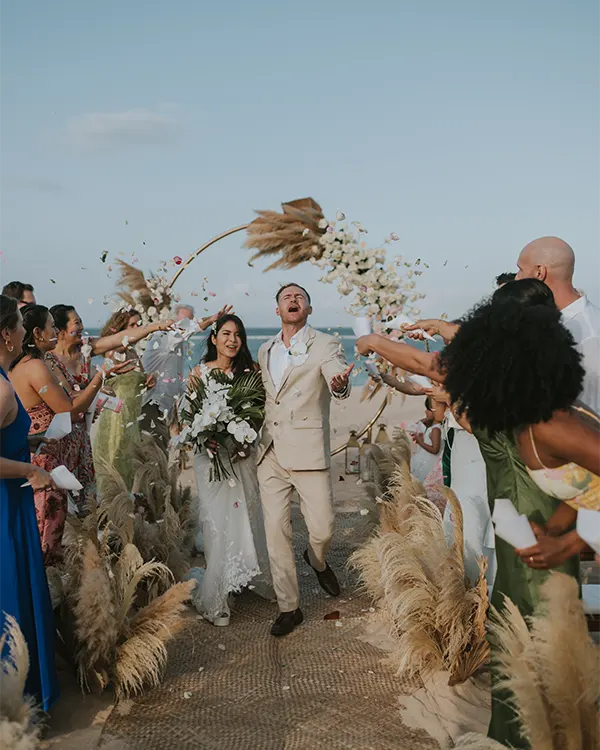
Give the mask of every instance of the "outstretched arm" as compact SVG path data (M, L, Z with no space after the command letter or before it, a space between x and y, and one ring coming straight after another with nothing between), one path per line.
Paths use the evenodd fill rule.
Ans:
M378 334L369 334L358 339L355 346L361 355L366 356L373 351L392 364L415 374L423 375L439 382L444 382L445 376L437 367L437 355L422 351L413 346L393 341L388 338Z

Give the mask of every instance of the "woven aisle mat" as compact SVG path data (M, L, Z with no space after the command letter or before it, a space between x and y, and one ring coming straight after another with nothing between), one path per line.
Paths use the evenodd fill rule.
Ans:
M268 634L277 607L248 591L236 599L230 627L218 629L195 616L169 647L169 660L164 683L135 700L117 704L106 723L98 747L108 750L147 750L187 749L218 750L342 750L435 750L439 745L423 733L405 728L401 721L396 696L411 691L410 686L396 677L382 661L384 653L360 639L370 616L368 599L356 591L356 578L345 568L348 557L357 544L357 530L364 520L359 514L339 514L330 561L344 587L341 598L329 599L320 589L301 557L308 538L300 513L294 511L294 539L305 623L289 636L277 640ZM340 620L324 620L324 616L338 610Z

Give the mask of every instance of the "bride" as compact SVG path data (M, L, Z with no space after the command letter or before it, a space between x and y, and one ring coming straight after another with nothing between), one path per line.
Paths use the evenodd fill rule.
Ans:
M209 481L210 459L205 451L195 453L194 464L199 500L199 522L204 542L206 569L192 569L191 574L197 581L193 601L199 612L214 625L227 626L230 620L230 594L240 592L246 585L265 598L275 598L271 580L255 462L255 450L253 447L248 456L233 463L235 474L221 481ZM256 367L248 348L245 328L241 319L232 314L225 314L214 323L207 344L207 351L201 364L193 369L191 376L198 378L217 368L233 378ZM224 456L224 464L230 460Z

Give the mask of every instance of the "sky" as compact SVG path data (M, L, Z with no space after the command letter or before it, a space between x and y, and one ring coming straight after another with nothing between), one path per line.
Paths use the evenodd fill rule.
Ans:
M145 273L177 255L183 258L214 235L252 220L254 209L277 209L281 202L311 195L331 218L338 210L367 227L369 244L376 246L393 231L401 238L388 250L431 266L419 279L423 315L456 317L492 291L495 275L514 268L520 249L534 237L552 234L569 241L576 253L576 286L600 304L600 117L599 5L596 0L504 0L411 0L267 2L260 0L176 0L106 0L100 4L71 0L4 0L1 13L0 102L0 269L3 283L15 279L34 284L40 304L75 303L89 328L102 324L113 308L103 302L116 286L107 268L113 258L133 259ZM319 270L309 265L290 271L263 272L265 264L250 268L241 233L203 253L182 276L176 291L203 312L202 297L192 297L207 276L210 311L229 301L249 325L276 325L273 296L280 283L295 280L309 287L314 299L314 323L327 326L351 323L336 289L319 281Z

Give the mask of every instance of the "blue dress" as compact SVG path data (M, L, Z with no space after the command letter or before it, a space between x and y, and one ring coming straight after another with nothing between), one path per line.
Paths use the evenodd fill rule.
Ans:
M41 545L35 511L32 487L22 487L23 479L2 479L0 481L0 627L3 633L5 626L5 613L14 616L24 635L29 651L30 667L24 693L33 697L46 712L56 700L59 692L55 663L55 627L52 607L42 555ZM3 458L30 463L30 453L27 440L30 423L28 415L15 393L19 411L14 422L0 431L0 453ZM0 377L8 378L0 367ZM6 647L2 659L7 655Z

